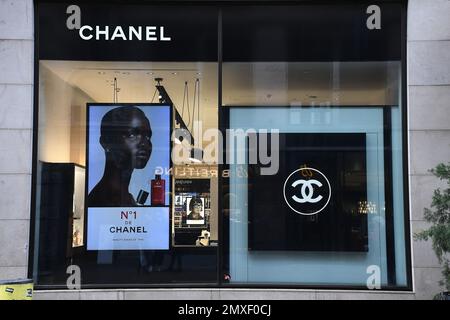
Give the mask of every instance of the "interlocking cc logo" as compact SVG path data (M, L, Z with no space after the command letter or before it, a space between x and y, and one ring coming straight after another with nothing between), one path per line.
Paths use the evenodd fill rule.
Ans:
M324 197L320 195L314 198L312 198L314 191L313 185L315 185L319 187L322 187L322 183L316 180L312 179L310 180L296 180L292 185L294 188L301 184L301 194L302 198L298 198L296 195L292 196L293 200L299 203L316 203L320 201L320 200Z
M284 184L284 191L283 189L284 198L289 207L295 212L302 215L315 215L325 209L329 202L331 197L331 187L329 181L325 175L317 169L305 167L302 167L289 175Z

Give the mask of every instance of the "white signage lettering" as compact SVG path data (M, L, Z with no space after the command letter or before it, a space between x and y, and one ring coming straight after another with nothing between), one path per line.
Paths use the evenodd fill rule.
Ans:
M82 27L79 30L79 36L84 40L89 40L93 38L93 36L92 34L86 35L84 34L84 30L88 30L92 32L93 30L94 29L90 26L87 25Z
M81 25L81 10L79 6L75 5L71 5L67 7L66 12L69 15L66 21L66 27L70 30L78 30L79 37L83 40L87 41L92 40L101 41L108 41L121 40L126 41L130 40L149 41L171 41L172 39L166 32L164 26L119 26Z
M154 26L147 26L146 29L146 40L149 41L155 41L158 39L155 37L156 33L156 27Z

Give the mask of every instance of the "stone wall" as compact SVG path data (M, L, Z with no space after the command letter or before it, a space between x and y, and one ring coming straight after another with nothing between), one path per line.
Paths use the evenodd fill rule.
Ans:
M410 148L409 163L411 222L413 232L426 228L427 224L423 220L423 209L430 206L433 191L436 187L444 185L427 171L441 162L450 162L450 17L450 0L410 0L408 10L407 46L408 64L408 102L409 124L409 142ZM413 270L416 298L421 299L429 299L442 290L437 283L441 278L441 269L430 243L420 242L413 242Z
M0 279L23 278L27 276L31 191L32 153L33 84L34 35L33 16L33 4L31 0L0 0Z

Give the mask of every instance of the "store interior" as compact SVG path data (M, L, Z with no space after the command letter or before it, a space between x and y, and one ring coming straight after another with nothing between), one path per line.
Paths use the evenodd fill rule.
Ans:
M86 167L86 103L158 103L160 94L156 88L158 84L164 87L178 113L189 131L193 132L193 121L201 121L203 131L210 129L219 129L219 108L262 106L279 106L328 108L343 106L397 106L399 102L398 90L400 68L397 62L281 62L223 63L222 88L218 86L218 64L201 62L104 62L82 61L45 61L40 61L39 72L39 127L38 160L47 163L72 163L77 168L74 180L75 188L72 223L68 228L67 237L71 239L71 249L85 246L83 231L84 222L82 213L84 209L84 197L78 193L85 188L81 170ZM173 183L176 189L177 180L197 180L202 186L200 191L209 202L208 221L205 228L186 227L196 229L196 236L175 236L186 231L181 222L183 218L176 213L177 189L172 194L171 246L193 248L218 246L219 232L219 205L218 164L205 161L174 166ZM222 95L222 107L218 102L219 93ZM195 91L196 80L199 84L199 92ZM202 182L207 181L208 191Z

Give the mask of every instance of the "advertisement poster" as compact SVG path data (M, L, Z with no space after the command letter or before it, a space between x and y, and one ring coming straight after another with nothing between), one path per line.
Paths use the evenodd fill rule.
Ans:
M204 198L196 197L187 197L186 200L187 211L186 222L188 224L201 224L201 225L205 224L204 204L205 200Z
M169 215L168 207L130 207L128 208L91 208L88 220L88 250L168 250Z
M163 250L169 248L169 189L170 147L171 109L170 105L130 104L88 104L87 117L87 250Z
M186 179L175 179L175 186L174 225L174 245L196 245L200 241L205 233L209 234L210 228L211 201L210 186L210 179L184 178ZM205 237L202 239L206 241Z
M207 226L210 213L210 179L175 179L175 217L180 219L176 219L175 228L179 227L182 228Z
M310 251L368 252L368 235L367 218L371 207L367 201L366 136L362 133L280 133L280 169L276 175L260 175L262 164L249 164L248 169L249 232L249 250L287 250Z

